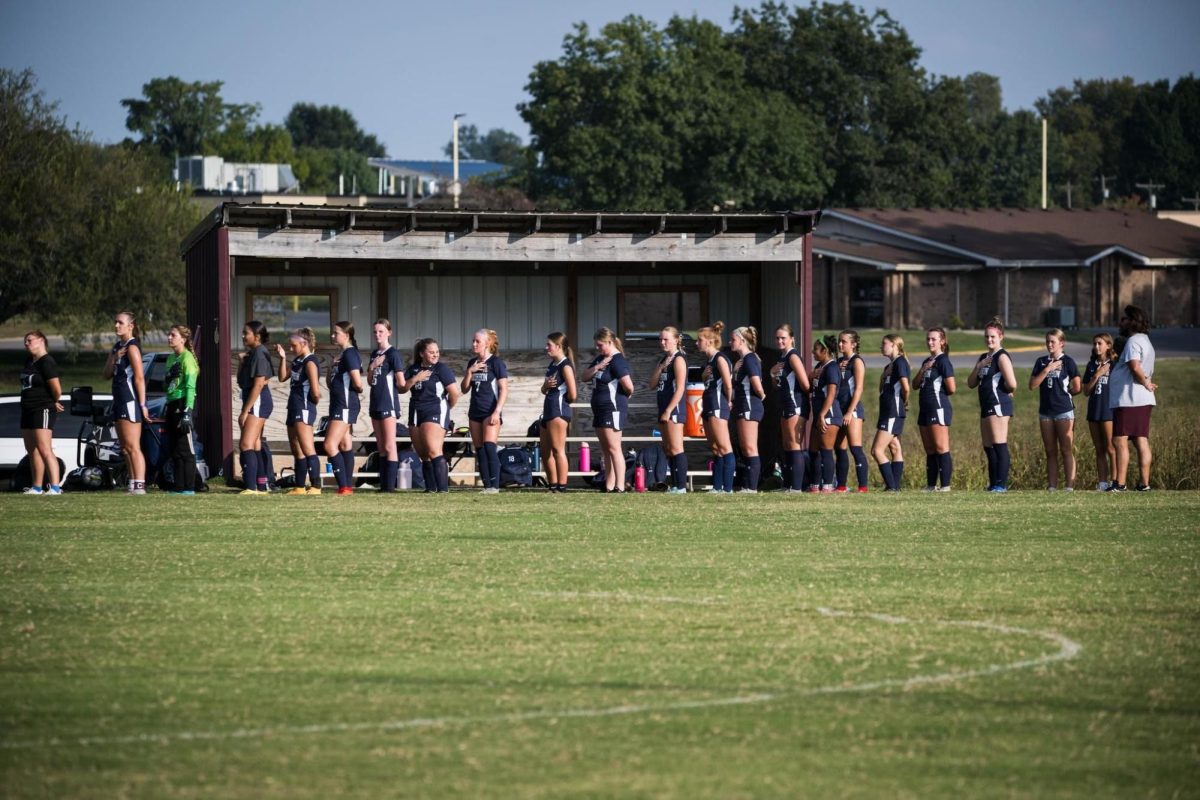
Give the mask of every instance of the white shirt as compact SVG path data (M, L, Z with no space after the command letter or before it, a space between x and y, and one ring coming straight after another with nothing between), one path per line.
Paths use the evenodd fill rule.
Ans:
M1147 334L1138 333L1129 337L1119 360L1113 369L1109 380L1110 408L1123 407L1154 406L1156 402L1154 393L1137 383L1129 367L1129 361L1138 360L1142 370L1148 381L1153 375L1155 359L1155 352Z

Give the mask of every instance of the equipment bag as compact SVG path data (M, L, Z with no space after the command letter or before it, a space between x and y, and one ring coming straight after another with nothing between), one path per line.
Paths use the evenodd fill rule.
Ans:
M645 469L645 482L648 490L665 490L667 486L668 459L661 445L654 443L644 447L637 455L637 465Z
M500 472L500 486L505 487L511 487L515 486L526 487L532 486L533 480L532 461L528 452L524 447L510 446L499 450Z

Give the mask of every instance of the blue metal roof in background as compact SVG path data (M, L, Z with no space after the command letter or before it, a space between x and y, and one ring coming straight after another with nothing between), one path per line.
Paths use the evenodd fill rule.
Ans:
M453 161L387 159L373 158L369 160L370 166L396 172L398 174L417 174L447 180L453 178ZM459 172L460 180L465 180L484 175L504 173L506 166L489 161L460 159L459 164Z

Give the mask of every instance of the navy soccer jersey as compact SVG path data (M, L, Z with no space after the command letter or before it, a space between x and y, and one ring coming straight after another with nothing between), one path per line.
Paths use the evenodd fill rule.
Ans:
M880 422L890 419L905 418L907 413L902 393L902 380L910 378L910 367L906 358L898 356L885 367L880 392L879 415Z
M487 419L495 411L499 397L499 380L509 378L506 363L496 355L491 355L486 359L484 368L472 375L469 389L471 394L468 416L470 420L479 421ZM468 369L480 360L474 356L468 363Z
M618 352L614 354L605 368L598 371L593 376L591 402L595 427L610 427L616 430L622 429L628 414L628 399L620 387L620 378L630 375L628 362L623 354ZM605 356L596 356L589 366L593 367L605 360Z
M134 384L134 369L127 348L137 346L140 352L140 341L136 338L131 338L122 342L118 342L111 347L114 354L119 352L122 348L126 348L126 353L118 358L114 363L112 381L113 409L117 419L138 422L142 421L141 413Z
M257 377L265 377L268 381L275 375L268 349L262 344L248 352L239 365L237 379L243 404L247 400ZM273 399L269 388L265 383L259 395L249 411L251 415L265 419L269 417L273 410Z
M757 396L754 392L751 379L756 376L761 382L763 377L761 359L754 353L749 353L741 358L733 378L734 395L732 412L735 417L755 421L761 421L764 411L762 399Z
M400 419L400 400L395 379L397 373L404 373L403 359L399 351L389 346L386 350L374 350L371 355L369 381L371 385L369 400L369 414L372 419Z
M360 411L360 402L359 393L355 392L351 378L351 373L357 370L361 374L362 369L361 356L355 347L351 346L343 349L334 362L329 380L330 396L330 418L354 424Z
M1087 418L1088 422L1107 422L1113 419L1112 410L1109 405L1109 374L1104 374L1097 381L1088 397ZM1093 357L1086 366L1082 381L1085 385L1093 380L1096 372L1101 368L1101 363Z
M557 362L550 362L547 367L545 375L546 379L553 377L556 385L550 389L544 397L542 417L543 421L559 418L570 421L572 417L572 411L567 399L567 387L564 375L565 371L568 367L573 370L574 366L568 358L564 358Z
M702 371L702 379L704 386L702 398L702 417L714 417L728 420L730 416L730 398L725 395L725 388L717 362L723 361L728 372L732 377L732 363L728 355L722 351L718 351L706 363Z
M1008 357L1007 351L1001 348L993 353L985 353L980 356L978 361L980 365L977 373L979 402L981 411L981 417L1000 416L1008 417L1013 415L1013 404L1012 393L1016 387L1008 386L999 365L1001 356ZM986 365L982 363L989 359L990 354L990 359Z
M290 380L287 413L287 425L299 423L310 425L315 423L317 415L316 403L312 399L312 393L313 387L308 374L307 365L311 362L319 371L319 359L314 353L300 358L293 359L290 365Z
M838 388L841 382L842 375L838 362L831 360L822 365L818 366L811 380L811 403L814 417L820 413L829 394L829 387L833 388L834 398L829 410L824 416L824 420L827 425L841 425L843 421L843 414L837 398Z
M794 348L790 348L781 354L777 362L778 375L775 380L781 405L781 415L785 418L796 416L810 417L809 401L808 394L800 388L798 376L792 367L791 360L793 356L800 358L798 351Z
M1057 416L1074 410L1073 398L1069 391L1071 380L1080 376L1075 361L1065 353L1057 358L1061 362L1059 368L1050 372L1039 386L1039 416ZM1055 359L1048 354L1039 358L1032 369L1035 375L1040 374Z
M446 427L449 423L449 408L448 393L449 387L455 383L455 378L451 369L444 362L440 361L434 365L426 366L415 364L409 366L405 371L406 378L410 381L419 372L428 369L431 373L429 378L418 383L411 384L410 425L429 423L435 423Z
M842 410L844 419L863 419L865 412L861 399L853 408L849 408L854 394L858 387L854 372L854 366L856 361L863 363L865 377L865 363L857 353L851 356L838 359L838 366L842 373L842 377L838 393L838 402Z
M669 355L660 373L656 391L657 409L660 416L668 410L672 399L678 387L675 378L675 365L677 360L681 360L684 365L686 382L686 358L680 350ZM686 419L686 392L672 410L669 417L672 422L681 423Z
M949 358L944 352L933 359L932 365L925 371L919 393L919 415L918 424L924 426L935 425L949 426L952 422L952 409L945 386L945 380L954 377L954 368Z

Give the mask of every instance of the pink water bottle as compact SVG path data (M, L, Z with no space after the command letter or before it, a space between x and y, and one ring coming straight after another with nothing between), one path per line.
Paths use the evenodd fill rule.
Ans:
M634 475L634 480L635 492L642 493L646 492L646 472L644 467L639 466L635 468Z
M586 442L581 444L579 454L579 470L586 473L591 471L590 458L590 449L588 443Z

